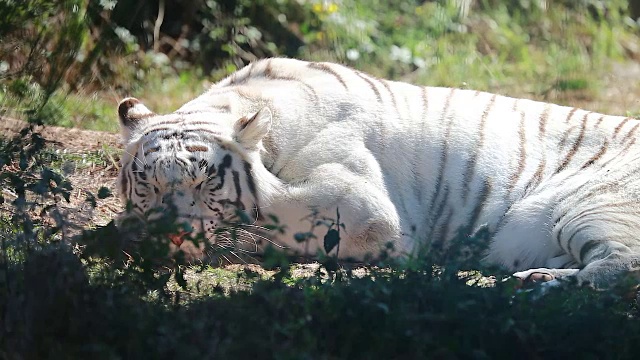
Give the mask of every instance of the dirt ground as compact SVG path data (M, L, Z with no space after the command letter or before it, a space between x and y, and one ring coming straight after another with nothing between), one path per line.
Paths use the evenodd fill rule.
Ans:
M47 126L36 128L56 151L79 155L91 153L104 153L105 161L97 163L89 162L85 164L68 164L62 168L64 174L72 184L73 188L69 204L63 201L58 203L70 222L83 226L103 225L112 220L122 209L122 204L116 195L115 182L119 167L118 158L121 147L119 134L115 134L95 131ZM10 138L15 135L26 126L25 122L0 116L0 137ZM101 187L108 187L114 195L107 198L98 200L95 208L91 207L86 201L88 193L96 195ZM13 195L9 189L1 189L5 198L11 199Z

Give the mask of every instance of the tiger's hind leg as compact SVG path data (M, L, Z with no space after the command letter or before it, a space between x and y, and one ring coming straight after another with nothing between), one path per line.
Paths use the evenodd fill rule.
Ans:
M525 282L540 282L551 281L554 285L565 280L575 280L578 285L587 285L600 289L604 289L613 286L619 277L631 273L640 274L640 218L637 214L634 204L627 202L612 206L610 197L607 202L592 202L589 207L574 207L564 213L555 224L552 233L552 238L564 254L548 260L546 264L547 268L531 269L515 273L514 276L521 279Z
M560 285L565 281L576 281L578 285L586 285L591 286L597 289L605 289L615 285L615 281L621 276L628 274L632 274L640 280L640 254L626 250L622 252L606 248L611 244L602 244L602 254L608 254L603 257L588 263L582 269L535 268L514 273L513 276L517 278L525 285L542 283L546 286L555 286Z

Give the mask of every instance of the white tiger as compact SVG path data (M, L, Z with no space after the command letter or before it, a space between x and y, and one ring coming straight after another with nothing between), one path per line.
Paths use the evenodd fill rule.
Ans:
M339 210L342 227L340 246L330 252L342 258L361 260L378 253L390 241L394 256L415 256L427 244L447 245L461 230L470 236L482 227L492 235L484 260L518 273L520 278L550 279L576 276L579 283L606 286L615 275L640 269L640 144L636 143L639 120L476 91L451 88L423 87L380 79L338 64L276 58L256 61L212 86L208 91L169 115L156 115L134 98L123 99L118 108L126 149L119 178L120 194L140 215L171 200L178 209L181 220L192 224L171 238L179 247L187 230L213 238L214 229L224 219L233 216L236 207L248 211L257 221L243 228L241 239L256 243L258 251L271 242L292 252L317 254L325 228L316 226L312 242L297 243L293 235L311 229L306 215L315 210L318 217L335 218ZM251 228L265 224L265 214L275 214L287 228L286 234L253 235ZM220 245L230 241L218 238Z

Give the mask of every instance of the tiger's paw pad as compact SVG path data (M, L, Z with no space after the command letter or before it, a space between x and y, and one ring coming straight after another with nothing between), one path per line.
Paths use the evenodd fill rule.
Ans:
M565 285L575 280L575 277L579 270L577 269L558 269L536 268L514 273L513 277L519 281L519 289L526 292L533 291L537 292L536 298L539 298L545 295L550 289Z
M534 270L530 270L514 273L513 275L519 282L521 287L526 287L536 285L542 283L546 283L551 281L556 280L555 275L550 272L537 269L532 269Z

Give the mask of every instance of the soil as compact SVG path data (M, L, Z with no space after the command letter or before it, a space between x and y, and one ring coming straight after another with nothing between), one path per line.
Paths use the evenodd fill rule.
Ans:
M67 164L63 167L62 172L72 184L73 188L69 203L62 201L57 202L63 214L71 224L82 226L104 225L113 219L122 209L122 204L116 195L115 182L119 168L118 157L104 154L108 159L102 164L89 163L85 164ZM39 126L35 128L45 138L54 149L70 154L83 154L99 152L105 149L115 149L116 153L121 147L119 134L52 126ZM19 120L4 117L0 117L0 137L11 138L28 125L24 122ZM98 190L103 187L109 188L114 195L103 199L98 199L95 208L86 201L88 194L98 195ZM10 200L15 196L10 189L1 189L5 198ZM77 233L80 228L76 228L70 235ZM9 207L1 210L10 211Z

